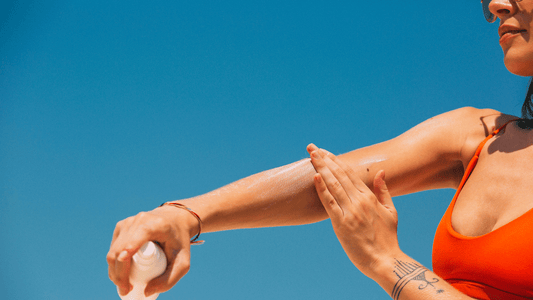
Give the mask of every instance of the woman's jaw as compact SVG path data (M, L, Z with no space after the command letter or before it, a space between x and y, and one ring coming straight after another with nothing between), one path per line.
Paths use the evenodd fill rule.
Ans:
M531 38L531 29L533 24L526 24L522 21L519 14L509 17L502 20L498 29L498 33L500 38L499 42L504 54L504 63L507 69L512 73L521 76L533 76L533 41Z
M531 40L531 36L529 30L517 33L508 33L500 39L500 44L504 53L504 63L507 69L513 74L521 76L533 76L533 40Z
M518 2L508 1L492 1L489 6L490 11L500 20L500 25L498 29L499 38L499 42L504 54L504 62L507 69L512 73L521 76L533 76L533 41L532 37L533 27L533 1L522 1Z

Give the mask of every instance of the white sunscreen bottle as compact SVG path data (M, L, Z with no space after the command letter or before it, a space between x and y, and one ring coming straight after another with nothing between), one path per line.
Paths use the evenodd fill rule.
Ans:
M122 300L155 300L160 294L156 293L147 298L144 294L145 287L149 281L165 272L167 264L167 259L162 249L156 244L150 241L144 244L132 258L130 276L130 282L133 286L133 288L127 295L123 296L119 295Z

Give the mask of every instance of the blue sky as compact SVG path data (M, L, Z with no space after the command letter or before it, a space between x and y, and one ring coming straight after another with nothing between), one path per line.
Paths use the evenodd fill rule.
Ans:
M496 25L484 22L479 1L391 1L156 1L2 1L0 5L0 237L2 241L0 282L6 299L119 299L107 275L106 255L116 221L157 206L162 202L201 194L255 173L306 158L305 146L312 142L333 152L342 153L394 137L429 117L463 106L487 107L518 115L529 79L511 75L503 66ZM387 299L385 292L351 265L333 234L329 221L305 226L235 231L202 235L206 244L193 247L191 272L161 299ZM453 190L441 190L394 198L399 214L400 248L430 268L432 239L437 224L453 194Z

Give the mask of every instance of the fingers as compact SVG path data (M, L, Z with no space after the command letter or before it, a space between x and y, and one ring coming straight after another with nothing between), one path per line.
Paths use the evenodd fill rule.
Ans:
M125 243L119 236L112 246L107 256L107 259L109 267L109 277L118 288L121 295L127 294L132 288L132 287L129 281L129 277L131 266L131 261L133 256L146 241L146 239L132 239Z
M334 164L328 164L328 167L332 166L334 167L340 167L347 176L352 182L357 189L362 192L371 192L366 185L354 171L354 170L336 156L330 152L324 149L318 148L313 144L309 144L307 148L309 153L313 151L318 151L327 163L330 159Z
M169 226L162 216L152 213L142 212L133 217L130 217L117 223L113 236L112 242L107 257L109 277L112 282L118 287L119 294L124 295L128 293L133 288L129 279L130 274L132 257L139 250L142 245L148 241L159 241L164 243L173 235L169 233ZM189 237L188 233L182 236Z
M164 274L150 281L145 289L145 295L149 296L155 293L161 293L169 290L183 277L187 274L190 268L190 245L189 238L183 241L179 241L177 245L165 249L165 254L167 258L167 268Z
M329 177L329 173L325 170L328 169L338 181L348 196L348 199L354 200L357 199L364 202L374 199L372 192L368 187L355 172L355 171L340 159L326 150L317 148L315 145L311 144L308 147L308 151L312 151L309 153L318 152L322 156L323 164L319 158L313 159L313 155L311 154L312 162L317 172L322 173L323 177L327 185L331 190L334 197L338 194L342 196L342 193L335 191L337 183ZM366 197L360 197L362 193ZM342 201L344 199L337 199L338 201ZM343 206L342 202L338 203Z
M150 295L167 291L173 287L190 269L190 236L198 229L198 220L187 211L166 206L157 208L148 212L142 212L117 223L110 248L107 257L109 277L118 288L120 294L124 295L131 291L132 287L129 281L131 266L131 259L144 243L151 241L157 242L164 251L167 259L167 267L164 273L150 282L145 289L145 295Z
M111 243L112 245L118 236L119 236L121 227L122 226L118 225L122 223L120 221L115 228L115 230L114 230L112 239Z
M350 167L340 159L336 158L338 157L332 154L329 154L328 157L329 158L336 164L341 168L342 168L349 178L353 184L360 192L365 193L371 192L367 185L364 183L351 167Z
M119 236L121 232L124 234L123 228L131 223L131 217L117 223L113 235L111 246L106 258L108 263L108 272L110 280L118 287L119 294L124 295L128 293L132 288L132 287L129 281L129 275L131 263L131 259L136 250L134 251L129 251L121 245Z
M321 179L325 182L328 190L341 208L347 207L351 202L349 195L349 193L353 192L354 187L350 180L346 175L343 170L334 163L327 157L323 158L317 150L311 152L311 160L317 172L321 175Z
M384 180L385 174L386 173L382 170L381 170L376 173L373 183L374 185L374 193L378 199L381 204L386 205L393 205L392 200L390 195L386 184Z
M119 255L115 264L115 273L122 274L119 276L124 276L125 273L127 277L121 277L119 280L118 290L120 295L126 295L133 288L129 282L129 274L131 266L131 258L127 251L122 251Z
M322 204L329 216L332 221L336 220L336 218L340 217L344 214L341 208L338 204L334 197L330 193L326 184L323 180L320 174L315 174L314 179L315 187L317 191L320 200Z
M376 175L373 182L374 188L374 193L381 204L390 211L393 215L397 216L397 213L393 203L392 198L389 192L388 188L384 179L385 177L385 173L383 170L379 170Z

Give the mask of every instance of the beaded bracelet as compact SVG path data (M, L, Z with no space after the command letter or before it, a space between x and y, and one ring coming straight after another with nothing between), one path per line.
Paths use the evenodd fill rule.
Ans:
M161 207L165 205L170 205L187 211L193 215L198 221L198 228L199 226L198 232L195 236L190 242L192 244L200 245L204 243L204 241L202 240L198 240L199 237L201 233L202 227L202 222L198 214L196 213L188 207L180 203L172 202L165 202L160 205L160 207Z

